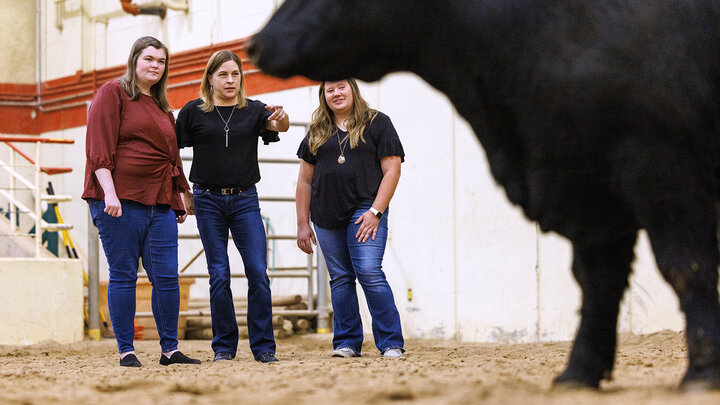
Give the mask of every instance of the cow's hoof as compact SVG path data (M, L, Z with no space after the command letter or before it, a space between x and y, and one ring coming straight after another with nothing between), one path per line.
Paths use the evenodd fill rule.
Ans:
M597 390L599 388L600 378L594 378L579 372L573 372L568 369L553 380L553 389L566 390L591 389Z
M682 391L689 392L698 392L714 390L720 390L720 369L716 368L709 368L701 370L689 370L686 374L681 383L680 388Z

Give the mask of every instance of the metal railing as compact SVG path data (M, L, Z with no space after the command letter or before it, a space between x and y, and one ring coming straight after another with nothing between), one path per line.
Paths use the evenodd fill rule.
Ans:
M307 288L308 306L307 310L273 310L273 314L292 316L308 316L317 318L317 333L330 333L329 318L329 310L327 289L328 281L328 274L318 246L317 258L311 254L307 256L307 265L292 267L273 267L273 271L268 271L268 276L271 280L277 278L305 278L307 282ZM201 249L179 270L179 278L209 278L209 274L186 274L182 273L205 251ZM288 164L299 165L298 159L258 159L259 164ZM265 202L295 202L295 197L261 196L258 201ZM296 235L279 235L271 234L266 231L267 241L296 241ZM180 311L179 316L208 316L210 311L198 310ZM178 235L179 240L196 240L200 238L198 232L183 234ZM135 317L153 317L152 312L137 312ZM230 278L245 278L245 273L231 273ZM307 132L307 124L299 123L292 123L291 126L301 127ZM246 310L236 310L236 316L248 315ZM190 161L192 157L182 157L183 161ZM138 277L147 278L147 274L141 273ZM317 294L317 306L313 300ZM315 289L314 274L317 287Z
M13 236L26 236L17 230L18 214L25 214L35 222L35 254L39 259L42 249L42 234L43 230L51 231L72 230L72 225L60 223L49 223L42 219L42 202L55 203L71 201L72 197L68 195L52 195L43 193L41 185L41 173L51 175L72 172L71 168L42 167L41 162L41 144L73 144L75 140L65 139L17 136L0 136L0 142L4 142L11 150L8 163L0 159L0 167L9 174L9 187L0 189L0 194L9 201L9 207L10 231ZM16 170L20 165L16 163L15 154L27 160L34 169L33 181L28 180ZM18 183L22 183L23 189L31 191L34 195L33 209L27 206L17 197ZM10 142L29 143L35 143L35 159L32 158Z

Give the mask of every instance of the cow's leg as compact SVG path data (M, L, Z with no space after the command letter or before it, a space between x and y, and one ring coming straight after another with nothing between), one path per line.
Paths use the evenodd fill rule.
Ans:
M621 299L628 284L628 279L634 254L633 250L636 238L636 232L628 232L619 235L614 241L586 245L574 240L574 250L573 273L582 290L581 320L571 352L566 370L553 381L555 386L571 388L585 387L598 388L601 379L609 379L614 363L616 343L617 316Z
M720 305L718 299L718 248L716 232L716 218L712 202L707 199L703 201L697 199L688 205L684 216L674 218L662 215L667 221L663 224L652 223L646 226L654 251L658 267L662 274L678 295L681 310L685 313L689 362L688 369L682 383L683 388L705 388L720 389Z
M624 169L622 186L632 204L640 225L647 230L659 270L678 295L681 310L685 313L689 363L688 369L682 383L683 387L696 387L720 389L720 304L718 300L718 262L717 220L713 186L705 170L698 166L699 161L691 156L681 156L682 149L668 150L656 146L635 154Z

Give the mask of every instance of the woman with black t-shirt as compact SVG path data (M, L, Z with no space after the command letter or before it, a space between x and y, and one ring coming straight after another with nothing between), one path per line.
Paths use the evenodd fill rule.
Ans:
M178 116L176 128L179 147L193 147L193 160L189 178L194 184L192 192L185 193L185 203L188 214L195 214L198 228L205 252L210 280L210 297L213 339L214 361L231 360L236 354L239 336L230 282L230 267L227 253L228 229L232 234L233 240L242 257L248 282L248 327L250 347L256 360L264 363L275 362L275 345L272 323L271 295L267 273L266 237L255 185L260 179L257 145L260 136L266 144L279 141L278 133L289 129L289 118L281 106L273 106L245 98L245 83L240 59L232 51L222 50L212 55L207 64L201 84L202 98L191 101L184 106Z
M301 162L296 194L298 233L297 246L306 253L313 253L312 244L319 243L329 271L334 320L333 357L357 357L361 355L363 333L355 282L356 278L363 289L372 319L372 328L376 346L384 357L402 357L404 343L399 316L391 289L382 270L382 261L388 233L388 206L399 180L404 153L400 140L388 116L370 108L361 95L354 78L340 81L324 82L319 87L320 106L315 110L308 134L301 143L298 152ZM309 224L309 218L313 222L318 239Z

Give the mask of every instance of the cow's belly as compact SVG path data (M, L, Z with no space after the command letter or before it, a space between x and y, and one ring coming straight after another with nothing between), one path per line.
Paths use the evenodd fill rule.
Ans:
M616 235L637 229L636 222L629 208L612 188L609 174L598 169L599 165L591 170L592 163L584 162L583 167L575 167L567 164L544 168L535 168L526 175L528 197L523 205L526 215L531 219L537 221L543 231L557 232L575 242L582 241L587 242L604 241Z

